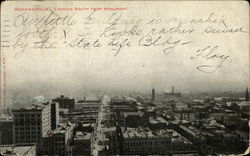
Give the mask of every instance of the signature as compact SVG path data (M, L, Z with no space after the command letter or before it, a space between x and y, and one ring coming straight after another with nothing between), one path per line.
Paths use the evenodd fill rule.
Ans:
M217 50L218 50L219 46L213 46L209 45L204 48L200 49L197 50L195 55L190 57L191 60L204 59L206 61L208 61L208 64L203 64L196 67L199 71L206 73L212 73L217 71L218 69L223 67L223 65L225 62L230 56L231 55L219 54Z

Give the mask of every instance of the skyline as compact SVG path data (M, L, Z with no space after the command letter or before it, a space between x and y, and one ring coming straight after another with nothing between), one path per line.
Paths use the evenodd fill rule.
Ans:
M83 94L79 96L73 95L74 94L69 94L61 93L63 94L45 95L30 95L26 96L25 94L16 94L12 97L10 98L8 103L11 103L11 105L16 107L17 105L16 104L21 105L21 107L26 105L29 104L35 104L36 102L41 103L41 102L50 101L55 98L58 97L62 96L62 95L69 98L73 98L79 100L83 98L93 99L100 98L106 95L110 97L121 96L129 97L132 96L132 97L137 96L146 96L151 97L152 95L152 90L150 90L146 92L131 92L111 94L103 93L102 92L94 93ZM174 88L174 93L181 93L182 96L187 98L188 97L190 98L194 96L198 99L203 99L205 95L206 96L213 97L224 97L241 98L245 98L246 90L239 92L230 91L226 92L214 91L216 92L201 92L193 93L195 92L184 93L179 91ZM165 93L169 93L172 91L160 91L153 88L155 91L155 95L162 95Z

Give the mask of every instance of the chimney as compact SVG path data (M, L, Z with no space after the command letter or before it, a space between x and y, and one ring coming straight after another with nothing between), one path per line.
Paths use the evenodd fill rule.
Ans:
M248 86L246 89L245 101L249 101L249 97Z
M174 94L174 86L172 86L172 94Z

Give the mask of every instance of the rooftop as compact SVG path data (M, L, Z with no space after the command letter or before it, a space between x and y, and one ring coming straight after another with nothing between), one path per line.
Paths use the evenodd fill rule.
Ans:
M0 152L2 152L5 156L5 154L9 156L14 156L18 155L25 156L35 156L36 154L36 148L35 144L22 144L24 145L20 145L12 146L14 145L6 146L0 146Z
M144 113L142 112L124 112L123 115L124 113L124 117L131 116L141 116L142 117Z
M84 140L90 140L91 136L91 133L83 133L79 131L75 133L77 134L76 135L74 139L75 141Z
M149 121L151 124L155 124L164 123L168 124L169 122L164 119L160 117L155 118L151 117L149 117Z
M30 111L40 111L45 108L49 105L48 101L47 103L40 103L32 104L28 106L22 107L15 109L11 110L14 112L22 112L27 111L25 112Z
M74 125L73 124L69 122L67 123L62 123L54 130L54 134L59 133L64 133L68 131L70 129L72 129L70 128Z
M0 117L0 121L13 121L13 117L7 114L1 114Z
M127 128L126 131L123 127L123 135L125 139L134 138L160 138L158 137L162 138L165 138L170 137L169 133L167 131L161 130L156 131L152 131L148 128L142 127L138 127L140 128Z
M127 130L123 132L124 139L125 138L134 138L138 137L136 138L141 138L154 137L154 135L153 135L151 130L147 129L137 128L127 128Z

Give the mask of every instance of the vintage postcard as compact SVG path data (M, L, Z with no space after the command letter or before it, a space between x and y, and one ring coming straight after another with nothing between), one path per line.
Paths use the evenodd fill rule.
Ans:
M250 108L249 95L249 7L248 1L90 1L6 1L1 3L1 87L0 120L0 155L42 156L49 155L53 156L114 155L143 155L195 156L244 155L249 154L249 112Z

